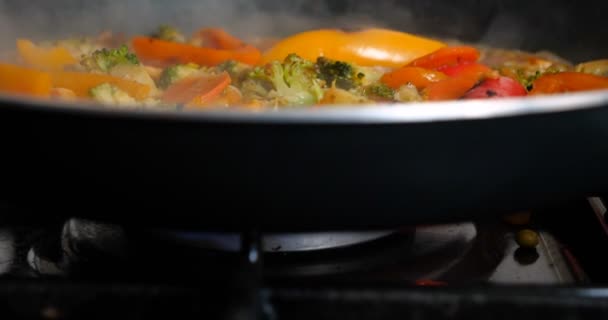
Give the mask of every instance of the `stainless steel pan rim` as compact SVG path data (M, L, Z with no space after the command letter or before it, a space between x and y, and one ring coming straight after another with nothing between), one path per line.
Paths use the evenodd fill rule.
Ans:
M443 121L478 120L501 117L520 116L572 111L604 106L608 106L608 89L587 92L516 98L506 98L487 100L460 100L441 102L432 102L389 104L383 104L364 106L347 105L322 108L299 108L253 112L244 110L227 109L208 111L188 111L174 112L150 110L127 110L100 107L92 103L84 102L61 102L4 96L0 100L0 104L5 105L13 104L29 110L80 114L94 116L119 116L156 120L200 121L205 122L267 124L379 124L419 123Z

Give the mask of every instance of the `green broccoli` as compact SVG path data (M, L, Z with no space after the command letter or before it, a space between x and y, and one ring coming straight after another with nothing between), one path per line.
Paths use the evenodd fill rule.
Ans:
M394 100L395 92L393 89L382 83L376 83L365 87L363 91L366 96L373 98L377 98Z
M229 60L223 63L222 63L216 67L216 70L220 72L225 71L230 75L233 83L235 84L239 84L251 69L251 67L245 64L233 60Z
M534 74L530 75L526 75L523 70L519 69L521 70L517 70L517 76L518 80L528 91L532 89L534 81L536 81L542 74L541 70L537 70Z
M159 81L159 87L165 89L182 79L195 75L201 71L198 65L193 63L187 64L181 64L172 66L165 69L162 71Z
M264 98L276 98L280 105L290 105L294 106L309 105L315 104L322 98L324 93L321 87L321 82L316 76L315 65L311 62L303 59L295 54L290 54L283 62L275 61L264 66L254 68L246 77L247 88L252 88L256 90L255 94L261 95L268 91ZM249 93L247 89L243 91L246 96Z
M97 50L90 54L83 57L80 64L90 71L97 71L108 72L113 67L120 64L135 65L139 65L139 61L135 54L131 53L126 45L124 45L116 49L109 49L105 48L100 50Z
M326 86L330 87L335 85L336 87L347 90L361 86L362 82L365 77L364 73L359 71L357 67L345 62L331 60L323 57L319 57L315 65L318 78L323 80L326 82Z
M152 37L163 40L168 41L183 43L187 41L186 40L185 36L176 28L168 25L160 25L157 31L152 36Z
M137 104L136 100L127 93L115 86L108 83L104 83L91 89L89 92L90 96L96 101L105 104L110 105L129 106L133 106Z

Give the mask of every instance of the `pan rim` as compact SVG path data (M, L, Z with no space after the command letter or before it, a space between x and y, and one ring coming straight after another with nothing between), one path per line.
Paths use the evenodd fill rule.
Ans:
M65 102L44 100L27 97L0 95L0 105L2 109L21 109L25 112L56 113L76 116L108 118L129 120L146 120L211 123L229 123L283 125L322 125L329 124L352 125L409 124L436 122L450 122L548 114L590 109L600 107L608 107L608 90L592 91L542 96L472 100L461 100L434 102L380 104L360 106L352 105L338 105L326 108L295 108L291 109L256 111L233 109L195 111L140 110L109 108L90 102Z

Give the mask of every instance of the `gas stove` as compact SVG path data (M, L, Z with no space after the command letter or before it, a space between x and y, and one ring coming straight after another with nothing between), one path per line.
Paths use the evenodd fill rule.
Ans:
M496 221L470 222L442 225L409 226L387 230L369 230L352 232L266 233L251 230L241 233L203 232L109 224L75 218L59 223L32 227L8 226L0 231L0 316L18 319L105 319L112 317L139 319L193 318L197 316L215 319L374 319L413 318L422 319L519 318L596 319L608 317L608 280L604 274L606 264L598 249L608 245L608 235L604 218L606 208L601 198L592 198L554 207L530 211L531 221L522 225ZM539 242L535 249L521 247L515 239L517 232L525 228L537 231Z

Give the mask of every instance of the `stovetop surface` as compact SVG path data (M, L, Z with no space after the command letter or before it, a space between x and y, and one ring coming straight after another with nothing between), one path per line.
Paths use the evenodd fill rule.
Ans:
M608 318L608 278L604 273L607 262L597 253L608 244L603 221L603 203L597 199L582 201L532 214L532 222L525 226L515 226L500 222L408 227L370 236L362 243L349 243L353 235L344 235L332 240L341 245L331 248L325 240L316 251L310 249L310 242L300 236L297 241L306 243L299 252L281 237L247 233L235 243L234 235L201 239L201 234L138 229L131 226L116 226L75 219L62 224L32 228L7 227L0 232L0 317L10 319L105 319L118 316L134 319L151 319L204 316L215 319L330 319L408 319L507 319L517 318L595 319ZM522 227L539 231L540 243L534 250L520 248L513 237ZM265 246L263 239L278 241Z

